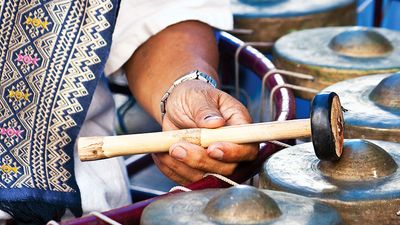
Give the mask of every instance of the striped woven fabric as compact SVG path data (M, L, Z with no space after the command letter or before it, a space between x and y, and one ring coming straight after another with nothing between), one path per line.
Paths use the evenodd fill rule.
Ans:
M42 224L49 220L59 220L67 208L77 216L82 215L80 192L74 177L74 163L73 149L80 127L83 122L98 80L103 74L104 66L108 55L118 7L118 0L0 0L0 135L0 209L10 214L20 223L33 223Z

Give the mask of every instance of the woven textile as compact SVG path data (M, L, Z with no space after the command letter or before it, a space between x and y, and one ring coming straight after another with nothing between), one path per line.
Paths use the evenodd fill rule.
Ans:
M17 220L28 223L27 217L38 223L51 219L59 219L67 207L76 215L80 215L82 211L79 190L74 178L73 149L80 127L83 122L99 77L103 75L104 65L108 56L118 5L117 0L0 0L0 177L0 208L14 216Z

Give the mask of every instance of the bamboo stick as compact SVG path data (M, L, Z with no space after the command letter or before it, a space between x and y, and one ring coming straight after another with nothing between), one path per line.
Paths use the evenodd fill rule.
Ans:
M170 146L175 143L181 141L185 141L206 147L215 142L231 142L239 144L250 143L255 143L273 140L291 139L311 136L311 126L309 118L296 120L269 122L230 126L214 129L198 128L169 131L127 135L95 137L82 137L78 139L78 153L81 160L84 161L136 154L163 152L168 151Z

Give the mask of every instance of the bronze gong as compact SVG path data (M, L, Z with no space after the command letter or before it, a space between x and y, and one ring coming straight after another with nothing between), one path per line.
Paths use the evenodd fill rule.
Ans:
M260 188L273 189L310 197L330 205L339 211L345 224L385 225L400 224L400 216L396 215L400 208L400 172L398 168L400 161L400 143L355 139L346 139L341 159L335 162L321 161L316 158L310 143L300 144L283 150L273 155L264 165L260 177Z
M327 87L324 91L334 91L340 96L342 106L347 110L344 118L345 130L344 134L346 138L357 138L381 140L396 142L400 142L400 72L393 74L371 75L343 81Z
M297 195L280 192L265 190L260 190L251 186L241 185L226 189L212 189L175 194L156 201L147 206L142 214L141 221L141 225L162 225L166 224L170 225L187 224L243 224L276 225L280 224L291 225L311 224L320 225L334 224L336 225L341 224L341 219L338 213L332 208L319 202Z
M365 75L372 74L392 73L400 70L400 32L390 30L382 28L350 27L330 27L305 30L291 33L279 39L274 46L274 62L277 68L313 75L316 79L313 81L307 81L296 78L287 77L288 81L294 84L319 90L340 81ZM298 91L297 95L307 99L311 99L313 95Z
M274 42L282 36L295 30L328 26L337 26L354 25L356 21L356 0L309 0L305 1L299 0L231 0L231 4L234 17L234 27L237 29L248 29L253 32L250 34L236 34L240 39L247 42L251 41L262 42Z

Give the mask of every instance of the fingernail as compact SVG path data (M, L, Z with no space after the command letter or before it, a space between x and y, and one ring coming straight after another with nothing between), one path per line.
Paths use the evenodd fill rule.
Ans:
M173 157L177 159L184 159L187 155L187 153L185 149L179 146L177 147L176 147L172 150L171 155Z
M215 159L219 159L218 160L222 159L224 154L223 151L222 151L219 149L215 149L209 152L209 156Z
M209 115L205 117L204 120L215 120L223 118L222 117L213 115Z

